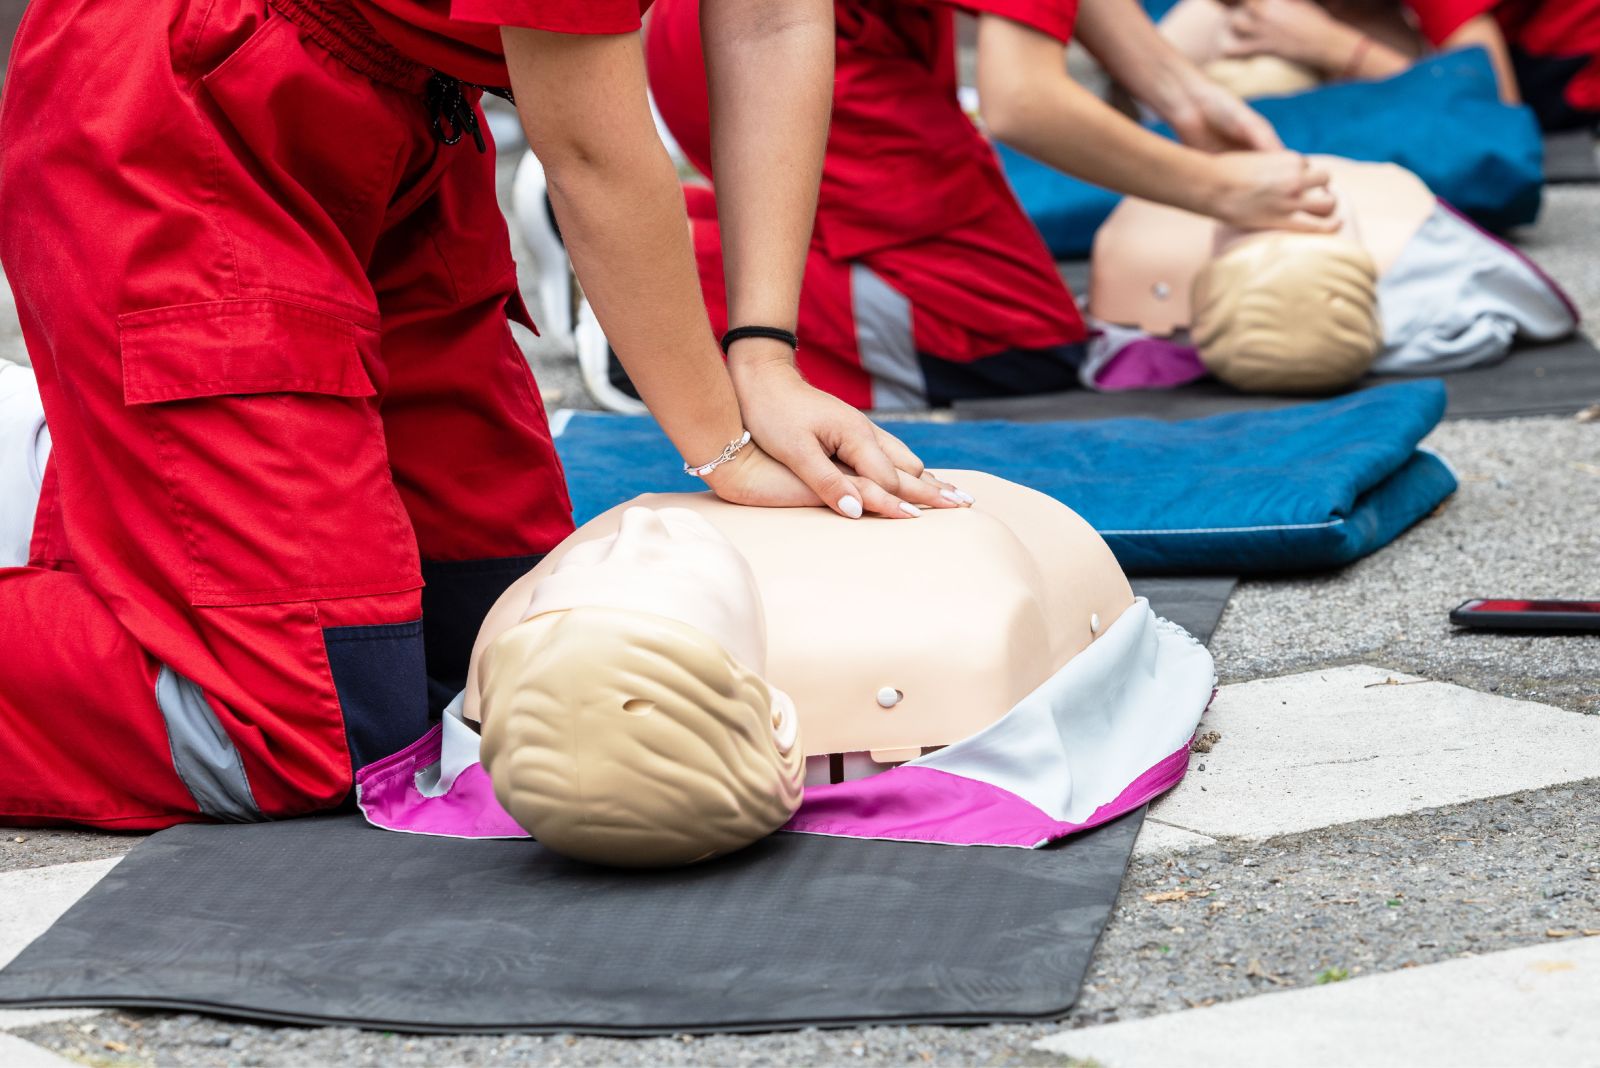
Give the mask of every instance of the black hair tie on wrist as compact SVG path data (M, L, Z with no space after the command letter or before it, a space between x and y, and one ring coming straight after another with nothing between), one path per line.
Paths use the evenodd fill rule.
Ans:
M764 326L741 326L729 330L721 337L720 344L725 355L732 343L742 339L758 337L781 341L797 352L800 341L794 332L779 328Z

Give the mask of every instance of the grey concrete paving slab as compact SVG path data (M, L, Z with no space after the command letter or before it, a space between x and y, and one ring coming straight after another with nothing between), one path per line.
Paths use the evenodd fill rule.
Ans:
M1147 816L1134 845L1134 856L1164 856L1216 844L1215 838L1151 819Z
M5 901L5 908L0 911L0 966L10 962L30 942L41 934L114 866L120 858L108 858L45 868L36 868L0 874L0 901Z
M0 1063L10 1068L65 1068L75 1063L13 1035L0 1034Z
M1209 836L1258 839L1600 777L1600 717L1578 716L1546 705L1509 699L1370 666L1346 666L1222 686L1202 722L1202 731L1218 734L1208 754L1195 754L1185 781L1152 804L1151 814L1163 823Z
M1037 1047L1111 1068L1166 1068L1177 1063L1193 1068L1277 1068L1288 1063L1303 1068L1341 1068L1355 1063L1370 1068L1455 1068L1462 1065L1559 1066L1600 1063L1600 1017L1595 1000L1600 983L1600 936L1461 959L1347 982L1340 982L1140 1020L1072 1031L1041 1040Z

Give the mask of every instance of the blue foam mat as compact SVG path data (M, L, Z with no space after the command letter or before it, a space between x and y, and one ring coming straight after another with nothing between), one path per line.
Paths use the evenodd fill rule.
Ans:
M1416 446L1444 414L1445 391L1436 379L1384 386L1339 398L1269 411L1249 411L1174 423L1145 419L1035 423L984 421L957 423L896 423L889 426L932 467L980 469L1037 489L1069 505L1103 534L1127 572L1138 574L1248 574L1318 570L1340 566L1379 549L1433 510L1458 484L1445 462ZM583 412L573 414L557 440L580 523L639 494L703 489L698 481L681 474L681 460L651 418Z

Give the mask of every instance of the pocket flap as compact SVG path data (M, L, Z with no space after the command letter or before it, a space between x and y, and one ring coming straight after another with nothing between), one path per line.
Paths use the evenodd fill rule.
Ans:
M276 299L248 299L170 306L118 316L125 403L133 405L220 395L283 392L310 393L349 397L373 396L376 392L361 356L362 348L376 346L377 333L339 317L302 305Z

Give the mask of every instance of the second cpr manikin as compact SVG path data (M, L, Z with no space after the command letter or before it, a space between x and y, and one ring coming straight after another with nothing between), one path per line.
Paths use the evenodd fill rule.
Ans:
M1125 199L1096 233L1088 310L1101 331L1080 374L1090 388L1146 388L1180 384L1208 371L1243 390L1285 392L1325 392L1347 387L1369 369L1379 373L1433 373L1460 369L1504 358L1518 336L1547 341L1570 333L1577 319L1564 294L1529 261L1440 202L1415 175L1399 167L1316 155L1311 162L1331 174L1341 227L1331 235L1233 231L1211 219L1134 198ZM1186 333L1199 352L1185 364L1139 342Z
M728 852L775 829L972 844L1037 845L1139 805L1181 778L1189 740L1213 689L1213 668L1206 650L1135 597L1108 547L1080 517L1049 497L979 472L950 473L979 500L972 509L930 511L914 522L847 522L821 509L756 509L728 505L707 494L646 495L586 524L501 597L481 627L467 686L445 728L470 746L472 720L482 722L480 786L490 786L504 812L498 833L529 832L554 849L601 863L641 866L686 863ZM362 784L362 808L381 826L461 834L425 810L471 805L453 794L465 762L437 744Z

